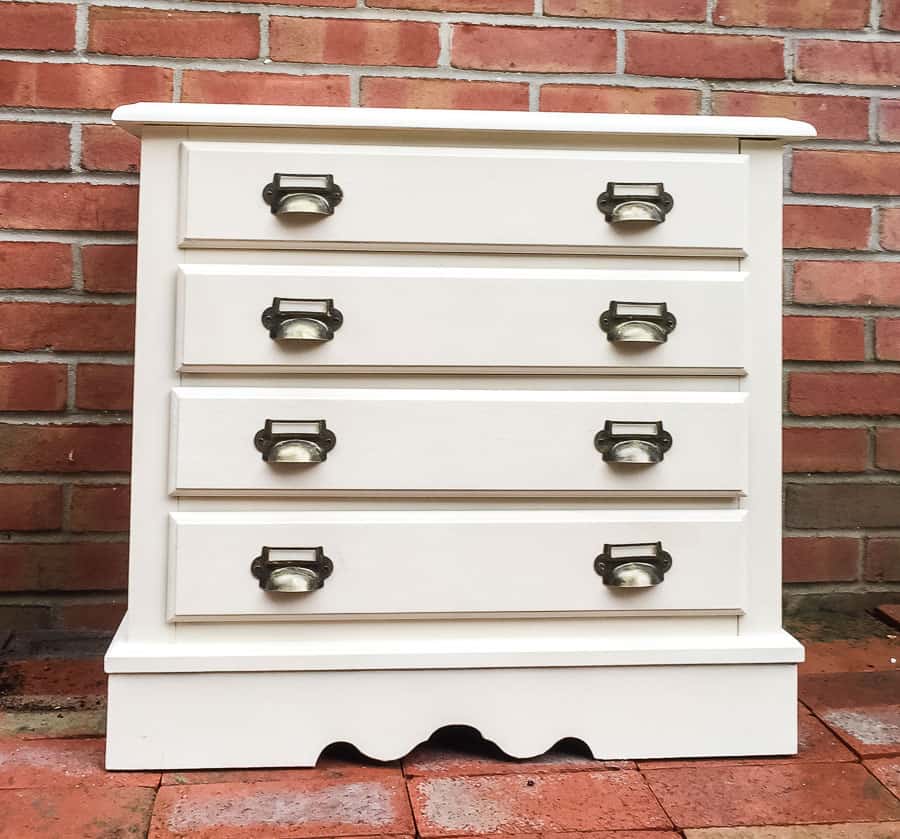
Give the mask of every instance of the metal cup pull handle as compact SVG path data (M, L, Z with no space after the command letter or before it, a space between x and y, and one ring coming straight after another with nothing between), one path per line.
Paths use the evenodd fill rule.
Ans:
M274 173L272 181L265 186L262 192L262 198L270 207L271 212L276 215L329 216L333 214L336 206L342 201L343 191L334 181L332 174L298 174Z
M251 574L259 581L259 585L264 591L283 593L307 593L323 588L325 580L333 573L333 563L323 552L322 546L314 547L281 547L277 548L264 546L259 557L254 558L251 564Z
M312 464L326 461L328 452L336 446L336 438L333 432L328 429L324 420L276 420L266 419L264 427L254 435L254 445L262 454L262 458L265 462L273 464Z
M607 222L613 224L658 224L664 222L667 215L674 205L673 197L665 191L663 182L639 183L608 182L606 189L597 199L597 206L604 215Z
M599 324L610 342L625 344L661 344L666 342L669 334L676 328L676 317L668 311L666 302L655 303L610 301L608 309L601 314Z
M672 568L672 556L662 549L661 541L656 543L605 544L603 551L594 561L594 570L602 577L604 585L619 588L645 588L662 584L666 573Z
M275 297L271 306L263 311L261 320L264 327L268 329L270 338L277 341L315 342L319 343L332 340L335 332L343 323L343 314L335 308L333 299L308 299Z
M596 449L602 453L604 461L608 463L633 464L652 464L661 462L664 458L664 454L671 448L673 440L671 434L663 429L663 422L635 422L606 420L603 429L595 435L594 442Z

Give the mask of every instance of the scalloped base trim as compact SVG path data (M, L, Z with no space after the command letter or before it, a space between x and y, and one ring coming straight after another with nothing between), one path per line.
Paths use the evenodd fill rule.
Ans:
M662 666L453 670L272 672L110 675L107 752L108 769L187 769L314 765L321 751L332 742L350 742L369 758L388 761L402 757L438 729L448 725L470 725L514 759L540 755L566 736L582 739L597 759L614 759L791 754L797 751L796 666L792 664Z

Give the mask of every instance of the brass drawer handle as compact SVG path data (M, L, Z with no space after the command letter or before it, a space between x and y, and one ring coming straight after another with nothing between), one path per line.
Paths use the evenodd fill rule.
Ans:
M336 444L336 438L333 432L328 429L324 420L276 420L266 419L264 427L254 435L254 445L262 454L262 459L268 463L284 463L299 464L324 462L327 458L327 453L333 449Z
M275 297L271 306L263 311L261 321L273 340L280 341L322 342L333 340L335 330L340 328L343 322L343 315L334 305L333 299L307 299Z
M603 429L596 434L594 439L595 447L602 453L604 461L610 463L641 464L654 464L662 461L665 453L671 448L673 440L671 434L663 429L663 422L635 422L606 420Z
M642 588L656 586L663 582L665 575L672 567L672 556L662 549L661 542L649 543L619 544L605 544L603 551L594 561L594 570L602 577L604 585L622 588Z
M610 342L621 343L660 344L666 342L669 334L676 328L676 317L668 311L666 302L654 303L610 301L608 309L600 315L599 324Z
M292 547L276 548L264 546L260 555L251 562L251 573L259 582L260 588L269 592L292 593L306 593L321 589L324 585L324 581L333 573L333 563L323 552L323 547Z
M264 187L262 194L263 199L270 207L272 213L278 215L307 215L330 216L343 198L343 191L334 181L332 174L297 174L275 173L271 182Z
M664 184L660 182L652 183L634 183L608 182L606 189L597 199L597 206L604 215L607 222L613 224L629 224L633 223L656 224L664 222L667 215L674 205L673 197L664 190Z

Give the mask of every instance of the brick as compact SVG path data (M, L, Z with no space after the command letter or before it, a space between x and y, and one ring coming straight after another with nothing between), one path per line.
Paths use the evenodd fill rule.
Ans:
M849 537L785 537L783 541L783 581L791 583L822 582L853 582L859 577L860 540Z
M130 466L131 426L116 424L102 425L25 425L0 424L0 472L127 472Z
M900 30L900 2L897 0L882 0L882 14L880 20L880 27L884 29L896 31Z
M255 59L259 54L259 17L251 14L194 12L108 6L94 6L90 8L88 49L93 52L122 55Z
M900 829L900 822L882 822L878 823L851 823L824 825L820 824L812 826L777 826L761 827L688 829L684 833L685 839L894 839L894 833Z
M626 35L626 72L640 75L718 79L781 79L785 77L783 39L765 36L686 34L639 31L628 31Z
M641 771L656 769L670 769L686 767L702 767L719 766L730 767L742 765L771 765L802 762L807 763L826 763L853 762L857 757L824 725L803 707L798 707L798 754L790 756L754 756L738 758L717 758L646 760L638 761Z
M706 19L706 0L544 0L544 14L548 15L648 21L683 21L700 22Z
M863 319L857 318L796 316L785 316L783 320L784 331L783 356L786 360L859 361L865 359L865 328Z
M794 192L826 194L865 195L871 194L888 195L900 195L900 153L809 150L796 150L793 155L792 186Z
M95 485L77 485L72 488L69 529L73 532L127 532L129 528L130 512L130 488L126 485L99 486Z
M316 7L350 8L357 6L356 0L278 0L277 5L281 6ZM245 2L245 0L219 0L222 2Z
M161 785L226 784L246 784L266 782L291 782L295 787L311 780L326 779L333 781L348 780L383 780L398 779L402 778L399 762L378 764L353 758L349 753L340 757L328 755L320 756L314 768L266 769L198 770L184 770L162 773Z
M880 318L876 321L875 336L876 343L875 354L877 359L885 361L900 361L900 318Z
M49 630L52 623L52 614L49 606L43 605L24 605L19 603L9 605L0 603L0 623L6 632L19 633L28 633L38 630ZM4 668L4 682L5 694L8 694L10 668Z
M694 90L671 88L636 88L590 85L549 84L542 86L540 93L540 111L660 114L698 114L700 106L700 93Z
M19 363L0 363L0 411L59 411L65 409L67 394L67 365L56 364L19 362Z
M869 18L869 0L840 0L829 2L818 0L798 0L788 3L783 0L717 0L713 20L719 26L757 26L774 28L823 29L862 29L867 26Z
M360 100L365 107L438 108L490 110L529 110L528 84L518 83L443 79L423 79L364 77L361 82Z
M871 220L871 211L867 208L822 206L814 205L785 205L783 209L783 243L785 248L794 249L818 249L867 250Z
M835 708L850 708L873 707L894 704L900 692L900 670L877 672L841 673L802 676L799 683L799 695L802 702L818 715Z
M900 413L900 374L886 373L841 373L795 372L789 375L789 410L799 416L856 415L886 415Z
M375 775L364 780L356 778L341 780L314 778L301 785L294 782L281 782L168 785L160 788L153 813L150 832L154 839L175 839L179 837L228 837L232 839L276 839L284 837L410 836L415 833L402 778Z
M793 300L800 303L875 306L900 306L900 263L851 261L806 261L795 263L793 283Z
M131 410L133 395L133 367L129 365L97 364L82 363L77 366L75 403L78 408L93 410Z
M66 603L56 608L56 618L57 624L61 630L100 632L109 634L115 632L124 617L126 610L126 604L123 599L118 601L81 603Z
M9 170L27 170L64 171L70 169L69 126L58 124L33 122L29 123L1 122L0 127L0 169Z
M900 817L900 804L860 764L806 764L798 762L771 766L697 767L678 769L659 769L645 772L650 786L678 827L700 827L755 824L810 824L826 822L887 820Z
M445 743L430 741L419 746L403 759L403 772L407 778L420 776L435 777L455 777L485 775L525 775L529 776L567 772L632 770L636 768L634 761L602 761L556 747L535 758L512 761L494 744L482 739L461 741L457 734L452 741Z
M481 13L524 14L529 15L534 11L534 4L529 0L367 0L366 6L377 8L407 9L433 11Z
M828 725L861 757L881 757L900 753L900 705L895 703L886 706L858 708L834 709L822 712L822 719Z
M307 63L362 65L436 67L440 49L437 24L412 21L303 18L290 18L274 16L270 24L270 55L274 60Z
M159 783L160 772L107 772L104 767L105 742L101 739L20 740L8 739L0 743L0 789L20 789L32 787L52 788L78 786L107 787L154 787Z
M900 428L885 427L876 429L876 448L875 463L878 468L883 469L900 471Z
M137 219L137 187L129 185L101 185L81 183L9 182L0 184L0 227L19 229L104 231L135 231Z
M7 2L0 4L0 49L18 50L69 51L75 47L75 5Z
M0 349L17 351L50 349L60 351L130 351L133 346L134 307L130 305L114 305L22 302L2 302L0 309Z
M880 101L879 106L879 122L878 133L879 139L883 142L895 142L900 141L900 100L889 100L885 99Z
M71 245L46 242L0 242L0 288L7 289L67 288L71 286L72 258Z
M868 432L866 428L828 428L791 427L783 429L784 472L860 472L866 469L868 458Z
M27 485L0 484L0 531L29 531L58 530L62 524L62 490L60 486L48 484Z
M868 85L895 85L900 83L900 43L850 41L800 40L796 47L794 78L799 81L823 82Z
M70 653L67 657L46 657L7 661L4 670L4 685L8 696L28 696L27 702L30 707L36 707L35 697L50 697L52 704L81 707L85 706L85 697L106 697L106 676L104 672L102 656L79 658L72 658Z
M897 662L891 663L891 658L896 657L897 649L896 638L882 637L869 637L860 639L840 639L829 641L811 641L804 639L806 651L806 661L800 665L800 673L863 672L881 670L893 670Z
M139 101L171 101L172 95L173 73L171 69L152 67L0 61L0 104L17 107L86 109L91 110L111 110L119 105Z
M137 250L135 245L84 245L81 252L83 281L85 290L100 293L134 292L136 285L136 264Z
M873 615L893 628L900 628L900 604L894 603L884 603L874 609Z
M881 210L880 243L886 250L900 251L900 208L884 208Z
M785 522L788 527L800 529L835 528L874 528L897 527L900 507L900 484L855 483L839 484L787 484L785 490Z
M7 790L0 791L0 808L4 813L3 835L9 839L42 836L57 839L99 839L103 837L146 836L155 791L147 788L131 787L112 789L100 787Z
M409 781L410 796L420 835L425 839L444 836L498 834L535 834L613 830L665 829L672 826L639 772L625 770L552 774L458 777L419 777Z
M865 763L866 768L900 799L900 758L895 757L869 761ZM896 827L899 836L900 834L900 823ZM871 839L878 839L874 835Z
M871 538L867 540L865 562L865 579L870 582L900 582L900 538Z
M453 79L415 79L381 78L370 76L362 80L360 95L361 105L372 108L471 108L482 111L528 111L528 85L511 82L483 82Z
M350 85L348 76L338 75L293 75L278 73L253 73L185 70L182 83L182 101L188 102L324 106L348 106L350 102Z
M0 591L8 592L83 591L123 591L127 584L128 558L128 545L124 542L68 542L64 543L0 543Z
M16 737L22 739L58 739L72 737L101 737L105 730L105 712L100 710L72 710L66 709L58 711L37 710L33 711L0 711L0 738Z
M808 122L815 125L819 139L868 140L868 122L869 100L863 97L777 94L734 91L714 91L712 97L713 114L730 116L749 116L784 117Z
M139 171L140 155L140 140L119 127L110 125L85 125L82 129L82 164L85 169L94 171L135 172Z
M615 72L616 34L611 30L594 29L494 26L462 24L453 26L451 63L454 67L472 69L566 73L598 73Z

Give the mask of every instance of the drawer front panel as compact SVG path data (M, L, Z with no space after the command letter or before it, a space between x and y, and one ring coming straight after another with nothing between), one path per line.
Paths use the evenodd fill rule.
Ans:
M182 513L173 515L170 567L169 618L176 620L209 620L219 618L295 618L323 616L404 616L416 614L554 613L571 612L711 611L740 612L744 602L744 513L740 511L686 511L527 511L372 511L288 513ZM263 591L249 568L264 547L320 546L333 563L333 571L320 589L301 593ZM659 541L673 561L660 584L644 588L621 588L605 585L594 569L594 560L607 544Z
M737 272L663 271L609 271L510 269L501 270L182 265L179 278L179 364L183 370L260 369L285 372L332 367L363 369L394 367L445 368L461 367L504 368L641 368L742 369L745 353L743 311L747 275ZM276 298L308 299L314 305L331 298L343 321L328 340L310 340L308 334L288 339L283 332L273 337L260 318ZM676 322L672 332L654 336L660 343L610 340L598 321L614 302L664 303Z
M549 249L628 252L663 252L686 248L712 253L739 252L745 247L748 157L735 153L604 152L587 150L317 145L186 142L182 145L181 245L242 243L291 247L335 247L365 244L384 249ZM276 173L332 175L344 195L332 215L274 214L261 195ZM675 202L662 224L608 223L596 203L609 182L662 183Z
M376 389L202 388L175 388L173 402L172 492L198 494L253 494L271 492L290 494L368 493L419 494L462 493L639 493L680 492L732 494L746 490L747 425L746 394L734 393L621 392ZM253 442L267 422L324 422L337 441L324 462L297 464L265 462ZM673 441L662 462L643 465L604 462L594 440L607 421L648 423L661 421Z

